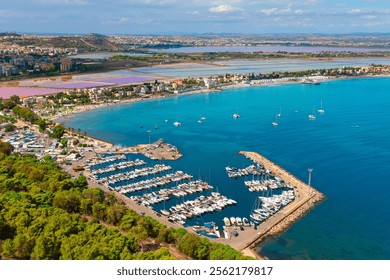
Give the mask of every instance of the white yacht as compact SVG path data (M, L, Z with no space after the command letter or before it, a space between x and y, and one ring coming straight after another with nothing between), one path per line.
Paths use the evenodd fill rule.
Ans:
M313 113L308 116L309 120L315 120L316 118L314 107L313 105Z
M272 122L272 125L275 126L273 127L278 126L278 115L280 114L277 114L275 119L276 120Z
M281 117L282 115L281 110L281 106L279 112L277 115L277 117Z
M321 105L319 109L316 111L322 114L326 111L323 109L322 100L321 101Z

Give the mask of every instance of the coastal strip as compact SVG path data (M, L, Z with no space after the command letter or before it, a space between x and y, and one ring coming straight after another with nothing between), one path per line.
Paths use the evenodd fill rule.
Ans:
M247 251L248 249L252 249L258 244L268 237L277 235L289 228L292 224L303 216L313 208L320 202L326 198L322 193L298 179L290 173L266 158L258 153L254 152L240 151L239 154L243 155L257 163L272 172L273 175L280 177L285 182L294 188L296 199L271 218L258 226L258 231L254 240L242 245L238 248L232 244L233 246L242 251Z

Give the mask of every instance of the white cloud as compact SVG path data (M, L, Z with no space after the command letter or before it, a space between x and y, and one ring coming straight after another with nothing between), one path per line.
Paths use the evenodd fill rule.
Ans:
M127 17L122 17L122 18L115 20L109 20L104 22L103 24L106 25L121 25L125 24L129 22L129 18Z
M85 5L89 2L85 0L41 0L39 1L45 4L65 5L75 5L77 6L81 5Z
M301 9L297 9L295 10L290 8L290 7L279 9L275 7L274 8L264 9L259 10L258 13L268 16L277 15L301 15L306 14L306 11L305 11Z
M366 15L362 17L364 18L362 19L370 20L378 18L377 16L373 15Z
M220 6L213 7L209 9L209 12L214 13L226 13L234 11L240 10L239 8L231 6L232 5L218 5Z
M353 9L352 9L346 12L349 14L353 14L351 15L356 14L360 14L362 11L360 9L357 8Z
M268 16L271 15L277 14L278 10L277 8L272 8L268 9L265 9L259 10L259 13L263 14Z
M156 5L160 5L180 3L180 1L176 0L120 0L118 1L127 4L134 4L149 5L153 4Z

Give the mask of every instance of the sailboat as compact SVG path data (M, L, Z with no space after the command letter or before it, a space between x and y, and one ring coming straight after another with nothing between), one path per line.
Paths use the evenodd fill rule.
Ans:
M309 120L315 120L316 118L314 106L313 107L313 113L308 116Z
M236 118L234 119L240 118L240 114L239 116L238 111L236 108L236 112L232 115L234 117L232 118Z
M281 110L281 106L279 112L277 115L277 117L281 117L282 115Z
M322 113L326 112L325 111L323 108L322 103L322 99L321 101L321 105L319 109L318 108L317 112Z
M277 114L275 119L276 120L272 122L273 127L274 126L278 126L278 115L280 114Z
M180 121L179 123L177 119L173 124L175 126L177 127L182 125L181 124ZM178 120L178 117L177 118Z
M165 209L165 199L164 202L164 209L161 209L160 211L163 215L168 216L170 215L170 212L169 211Z
M198 123L202 123L203 120L207 120L205 119L207 118L201 115L201 117L198 121Z

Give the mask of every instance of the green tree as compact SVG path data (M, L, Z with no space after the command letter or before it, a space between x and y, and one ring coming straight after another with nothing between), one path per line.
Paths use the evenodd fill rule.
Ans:
M60 191L56 193L54 198L53 201L53 206L56 207L63 209L70 213L76 213L80 211L80 204L81 206L80 198L79 194L77 192L70 190L63 190L65 191Z
M16 103L11 100L5 100L3 103L4 107L9 110L13 109L16 105Z
M21 104L21 102L20 97L16 95L12 95L11 97L10 95L10 100L16 104Z
M55 126L52 133L52 137L59 139L64 135L65 130L63 126L62 125L58 125L56 126Z
M5 131L8 132L14 131L16 127L15 126L11 124L7 124L5 127Z
M81 175L75 179L74 182L74 187L75 187L79 189L83 189L87 187L88 185L88 183L86 177L83 175Z
M11 154L14 148L11 144L0 141L0 153L5 153L3 154L9 155Z
M63 139L62 138L61 143L63 147L67 147L68 141L68 139Z

